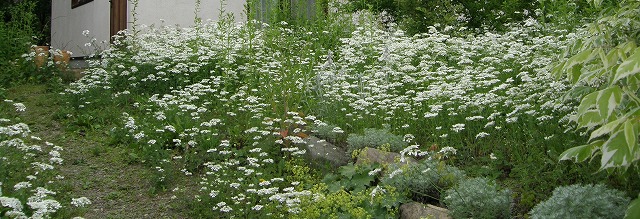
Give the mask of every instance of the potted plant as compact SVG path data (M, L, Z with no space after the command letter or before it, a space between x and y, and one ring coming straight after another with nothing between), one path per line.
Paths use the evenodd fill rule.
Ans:
M32 46L32 50L35 54L34 61L37 67L39 68L45 65L49 57L49 46Z
M53 60L57 67L61 70L65 70L68 66L69 65L72 53L71 51L57 49L53 51Z

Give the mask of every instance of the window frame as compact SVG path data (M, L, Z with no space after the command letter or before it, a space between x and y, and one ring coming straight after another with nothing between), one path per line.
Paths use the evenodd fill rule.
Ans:
M88 3L92 2L94 0L71 0L71 8L73 9Z

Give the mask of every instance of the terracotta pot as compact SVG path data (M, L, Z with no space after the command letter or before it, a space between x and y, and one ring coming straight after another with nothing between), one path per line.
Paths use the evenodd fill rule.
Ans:
M71 52L66 50L59 50L55 52L53 58L54 62L59 69L61 70L65 70L68 66L70 62L71 54Z
M46 63L48 59L49 55L49 46L36 46L32 47L32 49L35 53L34 61L35 63L38 68L43 67Z

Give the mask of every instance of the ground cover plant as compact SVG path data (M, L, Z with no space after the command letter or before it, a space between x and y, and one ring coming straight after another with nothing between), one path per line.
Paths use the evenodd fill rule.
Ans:
M353 14L338 12L305 24L293 25L283 19L239 23L224 15L220 21L198 21L191 27L138 25L116 37L110 47L97 54L82 78L68 86L60 95L66 106L56 117L78 135L109 136L101 144L121 150L119 161L148 168L149 194L176 194L174 205L189 209L188 216L196 218L274 218L397 217L399 204L414 200L452 208L454 217L524 217L540 202L549 198L556 187L578 183L606 183L630 194L638 193L637 173L610 175L598 171L598 164L576 164L558 161L564 151L573 146L587 143L586 131L573 132L580 124L569 123L582 106L580 89L569 80L553 78L551 74L557 56L588 35L582 29L543 23L531 16L514 23L504 23L503 31L470 30L460 25L430 25L421 34L410 35L385 17L364 10ZM410 156L420 161L415 166L366 164L341 166L333 173L313 168L305 158L305 137L316 135L344 148L348 156L367 146L402 154L401 161ZM483 211L480 198L497 207ZM5 183L1 195L14 195L6 187L12 183ZM106 153L97 148L90 152L97 156ZM178 183L192 180L192 185Z
M57 170L64 160L60 157L64 148L43 140L39 137L32 134L28 125L21 122L12 121L9 116L15 116L19 119L18 114L27 110L24 104L10 100L3 100L1 104L5 107L15 108L16 113L4 114L7 112L2 112L0 120L0 178L0 218L41 218L77 216L91 201L85 197L71 198L63 191L59 191L64 178Z

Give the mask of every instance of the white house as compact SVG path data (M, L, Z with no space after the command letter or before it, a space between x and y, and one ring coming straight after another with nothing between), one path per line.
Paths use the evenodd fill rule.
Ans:
M109 42L111 36L124 29L131 28L133 17L133 1L129 0L53 0L52 5L51 38L51 47L55 49L65 49L73 52L73 57L81 57L93 52L91 48L85 46L91 39L95 38L97 42ZM163 20L165 25L179 25L187 28L195 23L196 0L138 0L135 13L136 24L143 24L147 25L158 24ZM245 9L246 0L201 0L198 17L204 20L218 20L222 1L225 5L223 10L234 15L236 21L246 20ZM82 35L85 30L89 31L88 36Z

